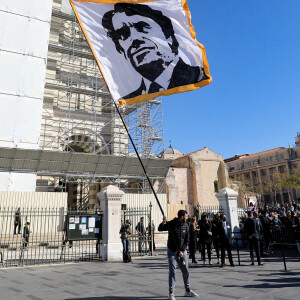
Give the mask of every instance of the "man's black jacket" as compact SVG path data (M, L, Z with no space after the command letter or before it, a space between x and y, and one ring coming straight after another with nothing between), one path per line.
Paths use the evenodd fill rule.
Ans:
M28 238L30 233L29 227L26 225L25 227L24 225L23 238Z
M224 228L223 221L221 221L217 224L216 231L216 235L218 239L220 239L221 242L225 242L228 238L230 245L232 242L232 229L229 222L226 222L227 229L227 239L226 237L225 229Z
M178 218L174 218L174 219L170 221L165 223L161 223L158 228L158 231L168 231L168 243L167 245L170 250L174 252L183 251L181 252L185 251L189 242L189 231L188 224L183 222L180 222Z
M204 68L200 68L199 66L191 66L187 64L180 58L173 71L173 73L168 86L168 90L175 87L187 85L196 83L209 78L204 74ZM144 94L142 93L146 91L146 86L143 79L142 80L140 86L137 90L134 91L123 97L121 98L124 99L128 99Z
M247 218L245 221L244 229L247 237L248 239L251 235L251 238L254 237L257 239L260 239L262 232L262 227L260 222L259 219L253 218Z
M15 224L17 224L21 223L21 216L20 211L16 211L15 214L15 219L14 220Z
M145 230L144 223L143 222L139 222L136 227L135 229L140 232L141 235L144 235L145 234Z

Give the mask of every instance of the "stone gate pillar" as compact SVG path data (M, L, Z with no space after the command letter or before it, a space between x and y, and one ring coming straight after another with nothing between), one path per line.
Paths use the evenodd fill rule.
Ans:
M102 236L103 240L102 246L100 248L100 253L103 259L109 261L122 261L122 246L119 233L121 225L121 200L125 193L115 186L110 185L101 190L97 195L99 199L100 203L100 208L103 212Z
M228 188L222 188L216 195L219 201L220 205L224 210L224 214L225 213L227 217L227 221L231 224L232 231L235 232L239 232L239 226L237 210L237 204L238 192Z

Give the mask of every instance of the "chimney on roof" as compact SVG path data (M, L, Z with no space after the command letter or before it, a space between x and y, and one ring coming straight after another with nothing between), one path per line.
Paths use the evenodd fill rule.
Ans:
M296 147L300 147L300 132L298 132L296 137L295 138L295 143Z

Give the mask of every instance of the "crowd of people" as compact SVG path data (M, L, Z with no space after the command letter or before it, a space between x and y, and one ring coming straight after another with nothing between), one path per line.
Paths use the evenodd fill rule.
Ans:
M251 202L248 210L251 211L258 213L259 217L263 216L268 217L273 226L278 225L282 226L291 227L299 226L300 218L300 204L296 204L295 201L290 201L289 203L281 204L278 203L273 207L267 205L263 208L260 206L257 207L252 203Z
M281 238L284 242L288 242L292 244L296 244L296 240L300 240L300 205L293 202L283 204L278 204L272 207L266 205L263 209L261 206L257 207L251 203L249 207L248 212L244 213L244 216L239 218L240 229L245 239L245 222L249 216L249 215L253 214L258 221L261 230L260 234L261 246L260 244L261 255L264 255L270 253L270 246L271 242L279 243ZM263 251L265 248L265 252Z
M189 257L192 261L193 264L198 264L195 255L198 249L201 254L201 259L204 265L208 264L212 266L212 261L211 257L212 253L212 244L216 252L217 258L217 264L220 264L222 268L226 263L226 258L225 253L226 251L230 264L230 266L234 267L231 251L232 237L232 229L230 223L226 219L226 214L220 214L222 215L217 214L213 215L213 219L211 219L207 213L203 213L199 221L197 222L196 216L192 216L189 220L189 231L190 235L189 244ZM207 254L208 262L206 260L206 256Z
M266 206L262 208L251 203L243 215L239 217L239 223L242 240L242 244L250 248L251 263L254 264L253 254L256 253L258 265L262 264L260 258L271 253L271 242L279 243L280 232L284 233L289 241L294 244L296 240L300 240L300 226L300 205L293 202L283 204L278 204L274 207ZM187 222L189 230L189 242L188 244L189 256L193 264L197 264L196 255L198 250L201 255L201 262L205 265L213 265L212 257L213 249L217 257L217 263L222 267L227 264L226 257L227 256L230 266L234 266L232 259L231 249L232 241L232 229L227 221L225 214L212 214L204 212L199 216L199 220L195 215L190 217ZM154 231L155 227L153 223L145 226L143 216L135 227L138 237L138 250L140 253L144 251L145 245L147 242L147 251L155 251ZM126 253L128 253L131 234L131 221L126 219L120 231L123 247L124 259L129 260Z
M296 244L296 240L300 240L300 205L293 202L283 204L278 204L274 207L270 207L266 205L263 209L250 203L249 207L239 219L240 230L244 246L249 246L250 252L251 264L254 264L254 252L256 254L258 265L262 265L261 258L271 253L271 243L278 243L282 242L290 244ZM195 215L188 219L190 237L189 242L189 250L192 263L197 264L195 255L198 250L201 254L201 260L205 266L207 264L212 265L212 248L214 248L217 258L217 263L223 267L226 263L225 251L226 252L231 266L234 266L231 253L232 235L232 230L224 214L210 214L203 212L198 221Z
M195 215L188 218L187 212L183 210L178 210L178 217L168 221L165 216L162 222L158 227L158 231L168 231L168 237L167 250L169 269L169 300L175 300L174 292L176 283L175 276L177 264L179 267L183 276L186 297L198 297L198 294L191 289L190 284L190 275L188 269L188 259L191 259L193 264L197 264L196 255L198 250L201 254L201 260L204 265L212 265L212 254L214 248L217 258L217 264L223 267L227 264L226 259L227 258L231 267L235 267L232 256L232 240L233 229L227 219L225 214L212 214L204 212L198 219ZM285 229L295 232L300 231L300 220L299 205L291 203L287 205L277 206L273 208L267 206L263 209L260 207L257 208L251 203L247 211L245 211L243 216L239 218L241 238L249 245L251 264L255 265L254 252L259 266L263 265L261 257L270 253L270 246L273 236L273 232L281 232ZM131 223L128 219L120 230L124 255L129 252L129 240L131 236ZM154 223L145 228L144 223L144 218L141 218L135 229L138 235L139 251L141 251L141 244L145 239L146 234L154 231Z
M253 250L256 253L258 264L261 264L261 257L271 253L271 243L279 244L281 242L289 244L296 244L296 240L300 240L300 205L293 202L283 204L278 204L274 207L270 207L266 205L263 209L259 206L257 207L251 202L248 209L243 216L239 217L240 231L242 233L243 245L248 245L250 249L251 264L254 264ZM227 250L229 260L231 260L231 229L226 233L230 237L225 240L224 236L226 216L224 221L224 215L215 214L212 216L204 212L197 223L196 216L192 216L189 220L190 242L189 241L190 257L193 263L197 263L195 256L196 251L199 250L201 254L201 259L206 265L206 257L205 252L207 252L208 262L211 266L211 260L212 246L214 247L217 257L217 264L225 265L225 259L223 259L225 250ZM223 221L223 232L221 225Z

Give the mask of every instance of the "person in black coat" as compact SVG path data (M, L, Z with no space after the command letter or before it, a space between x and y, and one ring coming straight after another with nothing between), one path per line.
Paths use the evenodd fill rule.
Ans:
M205 247L207 250L209 264L212 265L211 258L211 253L212 233L212 227L211 223L208 218L208 216L207 214L203 214L201 217L200 226L199 239L201 244L203 264L206 264L205 253Z
M213 244L216 252L217 258L217 264L220 264L220 238L218 234L217 233L217 227L221 220L219 215L214 215L213 221L212 224L212 230Z
M186 249L189 243L189 228L187 224L187 212L184 210L178 210L178 217L168 222L167 221L166 217L164 217L163 222L158 226L158 231L168 231L168 236L167 249L169 268L169 299L175 299L174 293L175 289L176 281L175 277L177 264L178 265L182 273L186 292L184 297L199 297L196 293L190 289L190 277L188 269L188 260L187 253Z
M247 237L249 241L251 264L254 265L254 259L253 250L254 248L256 254L258 265L264 265L261 263L260 252L260 237L262 233L262 229L261 224L257 218L256 219L257 215L254 211L250 213L250 218L248 218L245 222L245 232Z
M155 227L153 219L151 223L150 222L147 228L146 227L147 234L148 232L148 237L149 251L152 252L152 244L153 246L153 253L156 249L155 244Z
M231 266L234 267L231 250L232 232L230 224L226 220L226 216L224 213L220 218L220 222L218 223L216 233L220 240L221 254L221 267L223 267L225 263L225 249L227 250L228 258Z
M145 245L146 237L146 232L144 224L144 217L142 217L141 216L140 221L135 228L138 234L138 250L140 254L142 251L143 245Z
M14 224L14 235L18 234L16 233L17 226L18 228L18 233L19 235L21 231L21 216L20 209L19 207L15 213Z
M263 231L263 241L265 245L265 252L268 253L270 248L271 233L271 229L270 224L271 221L267 215L267 214L264 210L261 215L259 217L262 225ZM263 254L262 249L263 251L263 247L261 245L261 255Z
M24 226L23 235L23 249L25 249L26 251L29 242L30 228L29 230L30 222L26 222L26 225Z
M189 231L190 235L189 244L190 258L192 259L192 263L198 264L195 258L195 256L197 245L197 237L199 229L197 229L196 218L194 217L192 217L189 227Z

